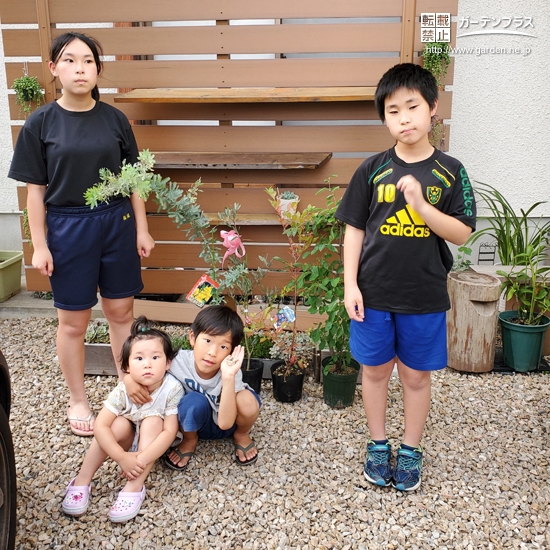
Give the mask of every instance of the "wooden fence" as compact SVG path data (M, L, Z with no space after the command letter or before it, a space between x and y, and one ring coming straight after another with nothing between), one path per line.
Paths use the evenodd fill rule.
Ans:
M379 123L372 100L374 87L384 72L398 62L420 61L420 12L457 12L457 0L389 0L380 3L361 0L278 0L212 0L204 3L193 0L137 0L84 2L71 0L0 0L0 20L11 27L3 30L8 86L22 74L23 64L12 57L28 59L29 74L37 76L46 91L47 102L60 96L47 67L49 41L72 25L100 40L106 57L100 84L102 100L119 108L133 121L139 148L157 152L159 172L186 187L200 177L204 185L198 202L211 216L236 202L241 203L242 235L249 251L269 251L271 255L284 255L284 237L263 188L270 186L295 190L301 197L300 206L317 201L315 193L332 174L331 184L345 187L354 171L367 155L389 148L394 143L385 127ZM143 261L143 277L147 293L186 293L207 266L198 257L198 245L186 242L182 232L150 202L148 206L150 231L158 244L150 258ZM31 290L47 290L50 282L31 268L31 251L23 232L27 286ZM9 98L14 143L19 130L19 109L12 94ZM439 114L442 119L450 119L451 92L441 92ZM274 272L268 282L280 287L285 276ZM19 188L19 207L25 207L26 188ZM302 167L286 166L291 157ZM453 63L445 83L452 84ZM305 161L315 157L315 168ZM445 127L447 145L450 127Z

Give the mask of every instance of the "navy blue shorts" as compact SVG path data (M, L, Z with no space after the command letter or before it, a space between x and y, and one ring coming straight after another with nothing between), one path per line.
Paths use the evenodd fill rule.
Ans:
M350 330L350 350L354 358L363 365L370 366L378 366L386 363L397 357L407 366L415 370L426 371L439 370L447 367L446 320L446 312L441 312L429 314L403 314L386 312L365 308L365 316L363 322L351 321Z
M129 198L122 198L92 209L86 206L78 207L61 207L49 206L47 210L47 243L53 257L54 270L50 279L55 307L67 310L87 310L96 304L98 287L103 298L116 299L133 296L143 289L140 260L137 250L134 214Z
M231 428L224 430L220 429L213 419L213 411L208 398L203 393L192 391L184 395L180 401L178 407L178 418L179 424L184 432L198 432L199 438L203 440L224 439L232 436L236 429L236 423ZM261 400L257 393L251 389L249 391L255 396L261 408Z

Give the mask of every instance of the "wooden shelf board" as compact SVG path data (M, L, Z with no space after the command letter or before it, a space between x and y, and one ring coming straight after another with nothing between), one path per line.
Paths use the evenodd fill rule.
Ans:
M168 88L136 89L119 95L114 98L114 102L127 103L255 103L300 102L370 101L374 99L375 87L344 86L345 87L273 88L265 87L231 88Z
M285 169L315 169L320 167L332 157L332 153L234 153L212 152L153 152L155 156L155 169Z

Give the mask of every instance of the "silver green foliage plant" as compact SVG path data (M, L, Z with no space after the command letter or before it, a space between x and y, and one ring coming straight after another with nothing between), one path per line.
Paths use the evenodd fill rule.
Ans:
M84 195L86 204L92 208L96 207L100 203L120 195L128 197L137 192L140 198L146 201L152 193L159 207L159 211L164 210L167 214L179 227L185 224L190 224L186 231L186 236L192 240L202 236L204 228L209 226L209 221L197 203L197 197L202 183L200 179L193 183L189 189L185 190L181 189L178 184L153 172L155 162L154 155L146 149L140 152L137 163L132 164L124 163L119 174L115 174L107 168L100 169L100 182L86 191Z

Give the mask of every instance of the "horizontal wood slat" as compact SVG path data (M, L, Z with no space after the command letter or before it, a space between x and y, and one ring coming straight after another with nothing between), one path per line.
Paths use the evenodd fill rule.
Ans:
M147 219L150 233L156 241L185 241L187 238L185 232L186 226L178 228L171 218L164 216L149 215ZM283 241L282 230L280 225L247 226L243 225L238 228L239 233L244 242L279 243ZM224 227L220 224L220 228Z
M187 294L199 278L204 271L192 270L144 269L142 272L142 279L145 286L142 293L169 294ZM42 275L36 270L32 268L25 268L26 282L27 291L51 291L51 288L48 277ZM263 280L264 287L273 289L276 288L280 289L291 280L288 273L274 272L269 272ZM263 289L260 287L254 288L254 293L262 293Z
M209 267L199 256L202 248L201 244L184 242L185 243L157 243L149 258L144 258L141 263L142 267L161 268L192 268L205 269ZM249 269L265 268L265 264L258 259L259 254L271 261L274 257L279 257L287 261L291 260L288 250L288 244L282 243L252 243L243 241L248 255L248 264ZM32 256L33 252L28 243L23 243L24 263L27 267L32 264ZM277 269L283 269L283 264L274 261L272 268Z
M99 40L105 55L190 55L213 54L286 54L307 53L388 52L400 50L400 23L351 23L347 24L267 25L233 25L198 27L120 27L79 29ZM8 29L3 31L5 56L40 56L38 29ZM67 29L52 29L52 36L57 37ZM365 36L369 36L369 42L365 41Z
M272 214L275 212L269 201L270 198L264 189L209 189L199 192L197 202L205 212L222 212L226 206L232 206L235 202L241 205L240 212L245 213ZM319 193L317 189L308 189L288 188L287 190L295 192L300 198L299 211L309 204L317 206L321 206L325 204L326 192ZM151 212L156 210L150 208L151 200L147 201L147 211ZM336 193L338 197L343 195L343 189L339 189Z
M345 86L375 86L385 71L398 62L396 57L377 58L287 59L252 60L164 61L121 61L105 62L102 75L97 82L100 88L150 88L153 83L160 88L203 87L316 87ZM22 63L8 62L6 66L8 86L12 85L14 79L21 75ZM29 75L41 75L41 65L37 63L29 63Z
M178 104L114 103L114 94L101 94L101 101L112 105L124 112L130 120L227 120L250 121L264 121L269 120L286 121L351 120L378 120L378 115L373 102L335 102L330 104L330 109L323 103L223 104L194 104L190 105ZM452 92L440 92L438 111L439 116L446 119L451 118ZM15 97L12 93L9 97L10 120L23 119L23 113L19 114L19 107L15 103Z
M51 22L82 22L103 20L117 22L136 21L206 20L305 18L399 16L401 12L401 0L388 0L376 3L363 0L341 0L337 2L321 2L314 0L279 0L275 2L252 0L233 0L229 2L222 0L211 0L207 2L196 2L196 0L166 0L152 3L148 0L118 0L114 2L106 0L96 0L89 5L85 2L75 2L71 0L51 0Z
M200 152L193 153L177 152L154 152L156 169L177 168L202 169L302 169L316 169L330 159L333 153L282 153L278 154L266 153L242 153L238 154L213 152L208 153Z
M422 13L450 13L455 16L458 12L458 0L416 0L416 12L418 16Z
M297 171L251 171L247 170L226 172L217 170L190 170L180 171L172 170L160 171L161 175L170 177L174 181L178 181L186 185L201 178L204 184L221 183L234 183L240 186L239 189L210 189L202 188L197 201L211 212L218 212L223 210L225 206L232 205L235 201L242 204L248 195L254 205L251 211L269 213L273 211L267 201L268 197L264 190L265 187L280 185L286 189L294 189L301 197L302 206L307 203L322 205L323 197L315 195L318 189L327 186L326 179L330 178L333 187L338 186L341 192L363 159L333 159L317 170ZM19 185L17 189L19 209L23 210L26 205L27 190L25 185ZM157 213L157 205L150 198L147 202L148 212ZM309 188L301 188L300 185L309 185ZM250 186L257 184L260 188ZM182 178L177 177L182 172Z
M333 158L317 170L302 171L286 170L276 171L254 170L234 170L230 171L210 170L158 170L163 177L168 177L181 184L189 184L201 178L202 182L210 187L218 187L222 184L232 184L236 187L248 189L259 187L263 188L276 185L286 188L291 187L319 188L325 186L325 180L331 176L333 185L347 185L356 169L364 158Z
M80 2L76 3L69 0L59 0L52 3L52 23L97 21L100 13L108 14L109 20L114 22L138 21L231 19L298 18L360 17L400 17L402 12L402 0L387 0L383 2L368 2L364 0L341 0L337 2L320 2L316 0L280 0L276 2L259 2L255 0L244 0L228 3L223 0L218 0L206 3L199 2L175 0L152 3L148 0L127 0L114 2L107 0L96 0L92 3ZM22 24L37 23L35 0L3 0L0 6L0 19L3 24ZM458 0L416 0L416 13L429 12L449 13L456 15L458 11Z
M275 153L285 153L293 150L298 151L305 146L311 152L370 152L383 151L394 145L394 141L384 126L308 126L244 127L197 127L135 126L134 131L139 149L159 149L167 151L206 151L211 147L212 151L230 151L234 153L255 153L264 152L266 148ZM20 126L12 126L13 144L20 130Z
M140 89L118 95L114 99L115 103L137 102L150 103L212 103L216 104L225 103L251 103L306 102L363 101L374 100L375 87L343 87L287 88L276 87L272 88L261 87L235 88L188 88L166 89L162 88Z
M137 126L133 129L140 149L146 148L152 150L199 152L214 151L229 151L235 153L260 153L267 150L277 154L305 149L309 152L351 152L382 151L392 146L395 142L385 127L381 126L319 126L236 127L231 126L215 127L187 127Z
M265 189L200 189L197 202L205 212L222 212L226 206L232 206L235 202L241 205L240 212L273 214L274 210L269 201L269 197ZM325 204L326 190L320 193L318 189L285 188L296 193L300 196L300 210L308 204L320 206ZM23 185L17 186L18 206L22 210L26 207L27 187ZM146 203L147 213L156 213L158 208L151 197ZM335 193L337 197L343 196L344 188L339 188ZM154 215L150 220L156 219ZM334 181L332 187L335 188ZM171 240L165 238L161 240Z

